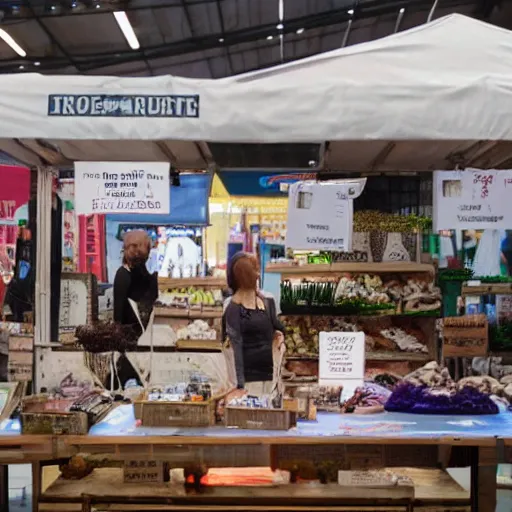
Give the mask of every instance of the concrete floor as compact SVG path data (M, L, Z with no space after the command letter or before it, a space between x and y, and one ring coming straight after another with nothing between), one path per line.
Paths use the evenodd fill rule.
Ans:
M9 467L9 493L10 499L9 512L25 512L31 510L31 495L32 491L31 474L31 469L29 465L14 465ZM496 512L512 512L512 491L504 490L498 490L498 504ZM464 488L469 490L470 484L470 478L469 469L461 468L448 470L451 476ZM50 485L54 478L58 476L58 468L47 468L43 482L43 489Z

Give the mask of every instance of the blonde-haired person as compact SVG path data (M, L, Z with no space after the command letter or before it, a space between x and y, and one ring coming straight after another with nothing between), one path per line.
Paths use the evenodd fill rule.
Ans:
M251 395L260 396L270 394L273 380L273 344L276 337L282 341L284 329L276 314L276 306L273 299L265 296L258 290L259 270L259 265L255 256L242 252L234 255L228 267L227 277L229 286L233 292L233 296L226 308L224 314L225 331L233 348L237 383L237 389L244 389Z

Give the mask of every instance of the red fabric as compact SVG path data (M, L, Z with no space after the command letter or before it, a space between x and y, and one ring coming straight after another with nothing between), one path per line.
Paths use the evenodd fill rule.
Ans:
M23 167L7 165L0 165L0 180L1 184L0 191L0 221L13 220L16 210L21 206L28 202L30 197L30 169Z

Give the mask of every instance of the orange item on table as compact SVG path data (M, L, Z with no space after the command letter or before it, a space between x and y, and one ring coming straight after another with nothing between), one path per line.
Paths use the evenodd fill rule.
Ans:
M209 469L208 474L202 477L201 481L202 485L209 486L248 486L271 485L275 483L276 477L275 473L269 468L253 467L247 467L245 468L213 468Z

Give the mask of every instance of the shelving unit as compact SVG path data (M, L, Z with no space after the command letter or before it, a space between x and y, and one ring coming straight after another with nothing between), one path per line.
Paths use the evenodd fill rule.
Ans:
M310 275L327 273L332 274L341 273L366 273L371 274L394 273L408 274L413 273L426 273L434 275L435 271L434 266L429 264L409 262L362 263L344 262L343 263L294 265L284 264L269 264L266 268L266 272L271 273L279 273L283 276L294 275Z
M412 334L427 347L428 353L412 352L399 350L397 345L396 351L381 345L380 350L368 350L364 358L375 367L379 365L392 367L394 363L404 363L404 371L411 371L438 357L438 351L436 343L435 322L439 314L438 310L431 312L420 311L411 313L402 311L402 303L397 300L395 309L371 312L362 310L358 313L345 314L342 306L293 306L293 304L282 304L283 319L290 326L300 328L296 332L305 342L295 339L288 359L300 359L300 354L296 353L297 347L305 345L309 354L317 352L311 349L311 330L318 332L329 329L328 325L332 325L334 330L339 330L335 326L340 325L341 321L355 325L376 340L383 329L400 329L408 334ZM321 282L325 281L336 282L346 275L358 276L358 274L381 275L383 282L398 281L405 285L408 278L418 282L432 282L436 273L433 265L413 262L355 263L350 261L330 264L307 264L303 265L273 264L267 266L267 272L278 274L282 282L291 279ZM295 336L291 332L287 331L287 336Z

